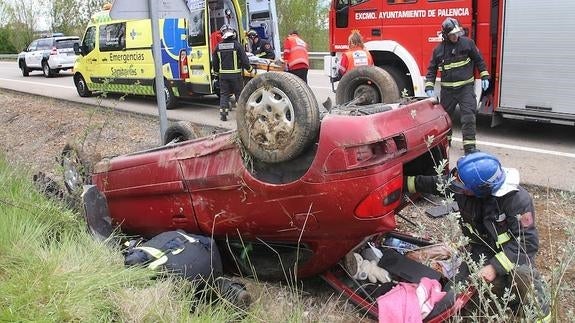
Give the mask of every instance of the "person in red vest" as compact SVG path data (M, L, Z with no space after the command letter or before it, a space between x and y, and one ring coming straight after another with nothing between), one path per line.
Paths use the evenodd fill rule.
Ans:
M369 51L365 49L362 37L358 31L352 31L348 39L348 43L349 49L342 55L340 64L338 72L340 78L346 73L354 68L358 66L373 66L374 64L373 59Z
M286 71L295 75L299 77L307 83L307 76L309 68L309 59L307 45L305 41L300 38L297 31L294 30L289 33L284 42L284 49L283 53L284 57Z

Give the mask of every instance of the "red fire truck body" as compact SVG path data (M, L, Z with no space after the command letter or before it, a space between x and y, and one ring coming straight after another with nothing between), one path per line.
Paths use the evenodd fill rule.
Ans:
M510 0L338 0L331 3L329 15L330 41L331 56L326 57L324 66L327 74L334 76L340 54L348 48L347 40L352 30L358 30L363 37L366 47L372 54L375 64L385 69L394 77L399 89L408 95L424 96L425 73L434 48L442 41L441 24L448 17L456 18L464 28L467 36L473 39L484 58L492 78L490 88L482 93L477 73L475 87L478 100L478 113L492 115L492 125L497 125L505 118L575 125L575 107L571 104L569 95L574 87L566 82L575 74L574 43L568 40L568 31L575 30L575 3L571 0L557 0L553 2ZM436 81L436 94L441 89Z

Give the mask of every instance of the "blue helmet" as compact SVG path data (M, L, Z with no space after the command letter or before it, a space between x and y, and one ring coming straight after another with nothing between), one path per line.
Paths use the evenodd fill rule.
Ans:
M494 156L483 152L475 152L459 159L457 163L457 169L459 178L467 190L472 191L476 197L486 197L497 191L503 184L505 180L505 174L498 159Z

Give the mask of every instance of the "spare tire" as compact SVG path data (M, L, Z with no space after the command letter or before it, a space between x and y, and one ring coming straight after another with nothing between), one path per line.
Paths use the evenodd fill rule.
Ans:
M375 66L361 66L351 70L344 75L340 81L336 91L336 104L339 105L347 103L357 98L356 105L363 105L381 103L391 103L398 102L400 98L398 88L394 79L387 71Z
M189 121L179 121L169 125L166 130L163 137L163 145L170 143L174 143L181 142L201 137L200 129L197 129L196 125Z
M263 162L270 163L276 163L290 160L301 154L311 143L315 142L320 127L319 106L313 93L307 84L298 77L292 74L283 72L268 72L259 75L248 82L244 88L237 103L237 110L236 115L238 134L244 146L253 157Z

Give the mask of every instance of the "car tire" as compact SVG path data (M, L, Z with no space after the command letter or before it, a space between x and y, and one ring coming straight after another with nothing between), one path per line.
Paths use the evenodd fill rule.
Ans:
M188 121L177 121L179 122L172 123L166 130L164 134L163 141L163 145L166 145L170 143L176 143L198 138L201 137L201 133L199 129L192 122Z
M336 93L336 105L344 104L357 99L356 105L364 105L380 103L392 103L400 101L399 92L396 82L393 77L386 71L381 68L374 66L361 66L351 70L344 75L340 81Z
M91 183L90 175L92 171L92 164L81 149L72 144L66 144L61 153L60 158L60 164L62 168L63 179L64 185L69 193L75 196L80 196L83 190L83 185Z
M177 105L177 99L174 95L173 91L166 81L164 81L164 90L166 105L166 109L169 110L175 109Z
M29 73L30 71L26 64L27 63L23 60L22 60L19 62L19 66L21 70L23 76L25 77L29 76Z
M48 78L52 77L53 76L53 72L49 65L47 61L43 61L42 64L42 71L45 77Z
M81 74L78 74L74 76L74 82L78 93L80 97L88 97L92 96L92 93L88 88L87 84L85 80Z
M315 141L319 132L320 122L319 106L313 93L307 84L298 77L290 73L274 72L268 72L257 76L248 82L244 88L237 103L236 115L238 134L244 146L251 155L258 160L267 163L277 163L294 159L304 151L309 145Z

